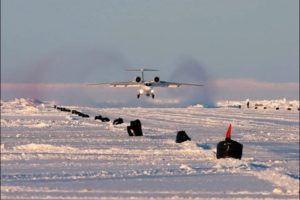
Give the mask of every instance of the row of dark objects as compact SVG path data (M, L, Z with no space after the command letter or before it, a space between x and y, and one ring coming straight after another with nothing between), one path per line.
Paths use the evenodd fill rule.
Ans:
M127 126L127 131L130 137L131 136L143 136L142 125L139 119L135 119L137 120L131 121L129 126ZM181 143L187 141L191 141L191 139L184 130L177 132L176 141L176 143Z
M130 137L131 136L143 136L142 125L139 119L135 119L137 120L131 121L129 126L127 126L127 131ZM58 110L65 112L71 112L72 114L76 114L79 116L89 118L89 115L83 113L76 110L72 110L54 105L54 109L55 108ZM179 143L183 142L187 140L191 140L184 131L180 131L182 132L179 132L177 138L176 137L176 142ZM94 117L95 120L99 120L103 122L110 122L110 119L106 117L102 117L102 115L98 115ZM122 118L118 118L113 121L114 126L115 125L116 125L124 123L124 121Z
M243 146L242 144L238 142L231 139L231 124L228 128L226 135L225 140L218 143L217 147L217 151L216 155L217 159L224 158L231 158L240 159L242 158ZM143 136L142 128L140 120L136 119L138 120L132 121L130 122L130 126L127 126L127 131L130 137L131 136ZM186 141L191 141L191 139L184 130L180 130L182 131L177 132L176 141L176 143L182 143Z
M76 110L72 110L71 113L74 114L75 114L81 117L85 118L89 118L90 116L81 112L80 112Z
M90 116L84 113L80 112L76 110L71 110L67 108L61 107L54 105L54 108L63 112L72 112L70 113L75 114L81 117L85 118L89 118ZM100 115L94 117L95 120L99 120L103 122L110 122L110 119L106 117L103 117ZM124 123L124 120L122 118L118 118L113 121L114 126L115 125L116 125Z
M71 110L67 108L61 107L57 107L59 106L54 105L54 109L55 108L58 110L65 112L71 112Z
M262 106L260 105L255 105L254 109L257 109ZM291 111L293 109L289 107L285 110ZM243 107L240 105L236 106L240 109ZM280 108L278 107L276 107L275 110L280 110ZM265 107L264 105L263 109L267 109L266 105ZM300 111L300 108L296 109L299 111ZM248 109L251 107L247 107Z
M242 157L243 148L243 144L240 143L231 139L231 123L227 131L226 135L225 140L218 143L217 147L217 151L216 155L217 159L224 158L230 158L241 159ZM131 136L143 136L142 125L139 119L130 122L130 126L127 126L127 131L130 137ZM182 143L186 141L191 141L191 139L184 130L180 130L182 131L177 132L176 141L176 143Z
M291 111L292 109L293 108L288 108L285 110ZM280 108L278 107L274 108L277 110L280 110ZM267 107L263 107L263 109L267 109ZM253 108L256 109L258 109L258 107ZM298 111L300 111L300 108L298 108Z
M80 112L76 110L72 110L67 108L61 107L54 105L54 109L55 107L56 109L61 111L64 112L72 112L70 113L75 114L81 117L85 118L89 118L90 116L84 113Z
M94 117L95 120L99 120L103 122L109 122L110 120L110 119L106 117L103 117L100 115Z
M95 120L99 120L103 122L110 122L110 119L106 117L103 117L100 115L94 117ZM124 123L124 120L122 118L118 118L113 121L113 125L118 125Z
M225 140L218 143L217 148L217 153L216 155L217 159L224 158L230 158L241 159L242 155L243 145L231 139L231 125L230 125L226 134L226 136ZM131 121L129 126L127 126L127 131L129 136L143 136L142 125L140 119L135 119L137 120ZM186 141L191 141L191 139L184 130L182 130L177 132L176 141L174 142L178 143L182 143ZM66 108L54 106L57 109L64 112L71 112L72 114L76 114L83 117L89 118L89 116L88 115L75 110L70 111L72 110ZM99 120L103 122L109 122L110 120L109 118L99 115L94 117L95 120ZM114 126L115 125L116 125L124 123L124 121L122 118L118 118L113 121Z

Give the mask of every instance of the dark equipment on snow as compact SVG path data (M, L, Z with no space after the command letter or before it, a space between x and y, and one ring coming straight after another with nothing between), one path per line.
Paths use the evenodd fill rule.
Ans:
M111 120L109 118L105 117L100 120L103 122L109 122Z
M123 119L122 118L118 118L113 121L113 125L116 125L124 123Z
M80 112L76 110L72 110L71 112L72 114L76 114L78 115L82 112Z
M71 113L74 114L75 114L81 117L85 118L89 118L89 115L83 113L76 110L72 110Z
M181 132L180 130L177 134L176 141L176 143L181 143L189 140L190 142L191 140L191 139L186 133L183 129Z
M217 159L224 158L229 158L229 157L237 159L241 159L242 157L243 145L233 140L231 140L231 123L226 134L226 136L225 141L222 141L218 143L217 148L217 153L216 155Z
M56 107L56 109L57 109L64 112L71 112L71 110L63 107Z
M89 115L83 113L76 110L74 110L70 111L72 110L68 111L71 112L73 114L75 114L81 117L85 118L89 118Z
M96 120L102 120L102 116L100 115L96 116L93 118Z
M97 120L101 120L103 122L109 122L110 120L110 119L106 117L103 117L100 115L97 116L96 115L94 119Z
M83 114L82 117L85 118L89 118L89 115L85 114Z
M80 116L84 118L89 118L89 115L83 113L79 113L78 116Z
M127 131L130 137L131 136L143 136L143 134L140 120L136 119L138 120L132 121L130 122L130 126L127 126Z
M279 107L276 107L276 110L279 110Z
M66 108L65 109L64 107L62 111L67 112L71 112L71 110Z
M250 102L248 100L247 104L247 108L251 107L250 106Z

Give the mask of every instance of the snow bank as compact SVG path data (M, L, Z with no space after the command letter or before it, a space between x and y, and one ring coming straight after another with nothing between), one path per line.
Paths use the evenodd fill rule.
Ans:
M77 150L78 149L67 146L57 146L46 144L36 144L32 143L30 144L17 146L13 148L16 151L26 152L30 152L41 153L41 152L46 153L44 152L51 153L63 153L72 152L76 152Z
M217 104L218 107L234 107L238 108L240 105L242 108L246 108L247 106L247 102L251 103L250 104L250 108L258 107L259 108L265 108L263 107L274 109L276 108L283 109L291 108L293 110L297 110L299 107L299 100L292 100L288 101L287 99L283 98L284 99L272 100L250 100L248 99L244 101L219 101Z
M6 101L8 102L1 101L1 112L3 113L8 112L13 110L14 112L19 113L33 113L39 111L38 106L43 106L43 105L40 101L36 100L20 98L17 98L12 101Z

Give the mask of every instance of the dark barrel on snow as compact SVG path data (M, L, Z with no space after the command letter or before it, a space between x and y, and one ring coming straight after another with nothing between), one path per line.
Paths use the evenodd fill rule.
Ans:
M132 121L130 122L130 126L127 126L127 131L130 137L131 136L143 136L142 127L140 120L136 119L138 120Z
M217 159L224 158L231 158L240 159L242 158L243 146L240 142L239 144L238 142L231 139L231 124L230 124L227 131L225 140L218 143L217 148L217 153L216 155Z
M96 120L102 120L102 116L100 115L98 115L93 118Z
M225 139L225 141L222 141L218 143L217 148L217 159L223 158L227 158L231 157L232 158L241 159L242 157L242 155L243 145L233 140L229 139Z
M100 120L103 122L109 122L111 120L109 118L105 117L104 117Z
M113 121L113 125L116 125L124 123L124 120L122 118L118 118Z
M181 132L180 130L177 134L176 141L176 143L181 143L187 141L191 141L191 139L183 129Z

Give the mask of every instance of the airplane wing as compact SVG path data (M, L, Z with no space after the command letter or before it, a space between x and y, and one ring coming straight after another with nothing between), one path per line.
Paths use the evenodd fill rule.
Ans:
M161 81L157 83L155 82L153 82L152 85L154 87L162 87L177 88L181 86L205 86L201 84L185 83L173 82Z
M111 87L139 87L140 85L141 84L134 81L129 81L127 82L119 82L103 83L97 83L87 84L90 85L95 85L93 86L100 85L109 85Z

